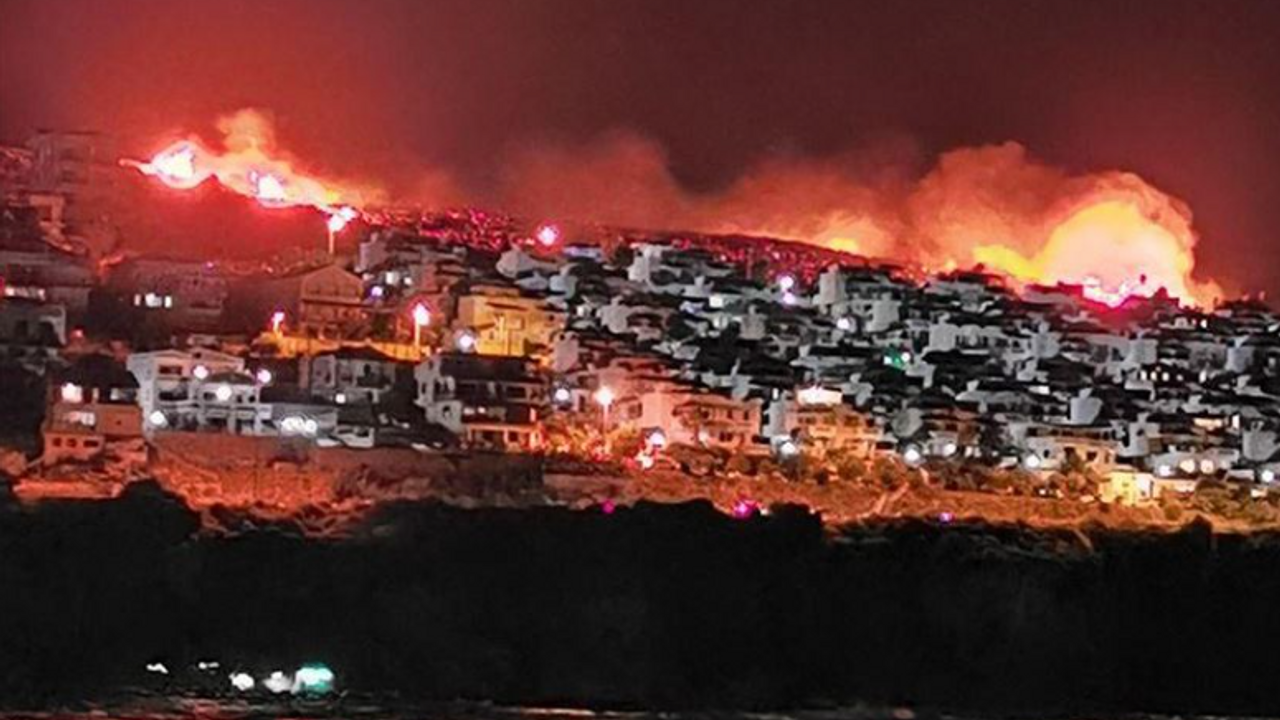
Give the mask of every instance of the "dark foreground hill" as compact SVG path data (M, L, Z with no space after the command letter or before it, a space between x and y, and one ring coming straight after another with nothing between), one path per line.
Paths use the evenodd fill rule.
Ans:
M1215 537L1199 526L1171 535L1095 534L1088 538L1006 529L912 524L859 528L832 539L808 513L790 508L747 521L733 520L701 504L621 508L611 514L562 510L465 510L422 504L387 507L347 539L314 540L282 527L261 527L231 536L202 534L197 517L152 485L142 484L110 502L51 503L27 510L0 498L0 706L39 706L59 697L101 696L145 681L144 664L159 660L174 668L206 659L257 670L319 660L329 664L347 688L429 699L458 698L646 707L779 706L865 701L987 711L1154 710L1275 714L1280 708L1272 663L1280 634L1280 544L1274 537Z

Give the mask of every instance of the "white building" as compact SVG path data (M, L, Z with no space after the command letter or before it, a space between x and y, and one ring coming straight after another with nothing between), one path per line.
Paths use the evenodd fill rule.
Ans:
M379 404L393 388L398 361L370 347L348 347L317 356L310 361L309 377L311 393L340 404Z
M190 350L170 349L129 355L126 366L138 382L138 401L148 433L170 429L218 429L233 433L261 433L268 429L271 416L271 406L260 401L260 381L247 372L243 359L204 347Z

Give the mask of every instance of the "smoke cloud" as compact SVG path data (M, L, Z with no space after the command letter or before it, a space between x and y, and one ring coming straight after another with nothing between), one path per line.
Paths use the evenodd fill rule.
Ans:
M1025 281L1078 283L1090 286L1100 299L1117 302L1131 294L1149 295L1162 288L1184 300L1208 303L1222 293L1214 283L1193 278L1197 239L1188 207L1131 173L1109 172L1073 175L1037 160L1016 142L951 150L920 170L900 152L872 153L874 160L858 163L849 159L773 158L758 163L721 191L701 194L686 191L674 176L661 145L633 133L614 133L582 146L545 147L518 152L507 165L498 196L503 206L522 215L592 221L631 227L764 235L810 242L867 256L922 264L933 269L982 265Z
M951 150L923 164L912 144L898 140L834 157L773 156L755 163L731 183L713 192L692 192L680 183L661 144L641 135L618 130L581 145L544 144L519 150L506 159L495 190L482 194L467 191L453 174L439 168L425 169L398 201L436 207L479 203L531 218L591 222L634 228L759 235L803 241L870 257L917 264L933 270L982 265L1027 282L1082 284L1093 298L1116 305L1131 295L1150 295L1162 289L1183 300L1208 305L1222 293L1215 283L1194 278L1196 237L1189 208L1132 173L1113 171L1074 175L1039 161L1016 142ZM323 180L299 170L306 165L279 148L269 113L244 109L218 120L222 150L210 151L193 139L180 142L138 168L181 188L213 175L226 187L259 200L317 207L379 205L385 196L377 185Z

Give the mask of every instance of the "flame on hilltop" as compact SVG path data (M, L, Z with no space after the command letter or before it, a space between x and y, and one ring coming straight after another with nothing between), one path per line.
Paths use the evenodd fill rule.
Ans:
M1109 172L1074 175L1034 159L1017 143L954 149L922 167L917 148L892 145L868 147L848 156L830 158L782 157L757 163L719 191L696 193L687 191L674 177L662 146L649 139L624 132L580 147L545 147L520 155L507 165L501 197L503 205L521 214L590 220L630 227L673 228L715 233L737 233L798 240L868 257L916 264L935 271L983 265L1025 283L1080 285L1087 297L1117 307L1129 296L1152 296L1162 288L1181 301L1208 306L1222 293L1213 283L1194 280L1196 238L1186 206L1131 173Z
M718 192L690 193L674 178L661 145L641 136L620 132L581 147L539 146L508 160L494 200L517 214L640 228L746 234L798 240L868 257L916 264L935 271L981 266L1005 273L1021 284L1075 284L1087 298L1116 307L1132 296L1150 297L1162 289L1181 302L1207 306L1223 294L1215 283L1194 279L1196 237L1187 206L1131 173L1109 172L1074 175L1031 158L1024 147L1014 142L948 151L923 168L913 148L870 148L844 158L783 157L758 163ZM271 125L260 113L245 110L219 120L225 150L216 153L194 138L176 141L145 162L124 161L175 189L187 190L211 179L268 207L309 206L327 213L329 230L336 233L357 216L370 194L303 174L276 147ZM547 229L542 244L555 239Z
M215 152L195 138L179 140L162 149L148 161L121 160L122 164L133 167L175 189L190 190L211 179L231 191L253 198L265 207L312 207L328 215L330 230L339 230L359 214L354 208L366 201L371 193L317 179L298 171L290 160L277 151L273 128L264 115L252 110L243 110L218 120L217 126L223 137L223 151Z
M1181 222L1168 227L1157 218L1149 217L1138 204L1121 199L1106 199L1084 206L1050 229L1045 244L1029 257L998 244L974 247L974 259L993 269L1005 272L1019 280L1044 284L1066 283L1080 285L1086 298L1114 307L1121 305L1130 297L1150 297L1161 289L1179 300L1202 305L1210 303L1216 294L1216 288L1195 282L1190 276L1194 265L1193 240L1189 226Z

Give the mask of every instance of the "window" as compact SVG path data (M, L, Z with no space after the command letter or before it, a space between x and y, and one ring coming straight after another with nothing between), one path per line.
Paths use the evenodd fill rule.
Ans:
M87 439L83 441L83 447L87 449L95 449L101 446L101 442L96 439Z
M63 439L60 437L54 437L51 442L52 446L56 448L61 448L63 444Z

